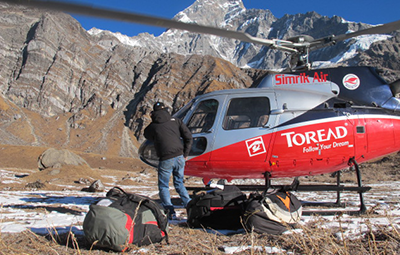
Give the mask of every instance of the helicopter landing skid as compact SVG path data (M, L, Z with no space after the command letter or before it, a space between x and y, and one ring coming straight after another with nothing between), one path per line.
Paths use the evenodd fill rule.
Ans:
M275 189L287 191L305 192L324 191L337 191L336 202L312 202L302 201L302 205L306 207L309 206L318 207L340 207L345 208L346 204L341 202L341 192L348 191L359 193L360 201L360 206L358 211L303 211L303 214L333 214L337 213L358 214L364 214L367 210L364 200L363 194L371 189L371 187L365 186L362 185L361 173L358 164L354 158L349 158L349 167L354 166L357 177L357 186L345 186L341 184L341 171L336 171L336 185L300 185L297 176L291 185L272 185L269 172L265 172L265 185L234 185L243 191L251 191L262 192L269 189ZM202 190L210 190L216 187L205 186L207 187L187 187L188 190L192 190L196 192Z
M335 172L336 178L336 185L300 185L298 180L296 177L291 185L271 185L268 173L265 175L266 179L266 186L268 187L282 189L288 191L306 192L321 191L337 191L336 202L314 202L302 201L302 205L306 207L308 206L321 207L340 207L345 208L346 204L341 202L341 192L347 191L354 192L358 192L360 201L359 210L357 211L343 211L349 214L362 214L366 213L367 209L364 200L363 194L371 189L371 187L365 186L362 185L362 181L361 174L358 163L356 161L354 158L350 158L348 163L349 167L354 167L356 173L357 181L357 186L345 186L341 184L341 171ZM329 211L325 212L319 211L306 211L305 214L329 214Z

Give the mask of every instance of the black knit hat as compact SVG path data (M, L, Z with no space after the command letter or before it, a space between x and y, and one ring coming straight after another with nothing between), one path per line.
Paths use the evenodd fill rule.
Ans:
M158 111L164 109L165 109L165 105L161 102L156 102L153 107L154 112L155 111Z

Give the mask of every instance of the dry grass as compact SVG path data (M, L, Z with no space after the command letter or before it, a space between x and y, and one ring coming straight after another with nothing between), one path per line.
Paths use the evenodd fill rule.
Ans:
M273 247L277 250L275 254L349 254L353 255L360 254L397 254L400 250L400 231L392 226L378 226L368 225L369 231L349 239L342 239L342 230L324 228L324 220L317 220L300 227L303 233L275 236L266 234L246 233L227 236L208 233L202 230L188 228L184 225L172 226L170 230L170 245L164 242L151 245L142 248L131 245L126 253L151 254L224 254L224 247L247 247L237 252L241 254L266 254L267 247ZM110 251L96 249L81 236L75 236L72 232L60 234L54 233L42 236L29 231L16 234L1 234L0 241L0 254L110 254ZM341 221L340 217L336 220Z
M368 230L359 233L350 238L345 236L345 229L341 224L344 219L340 215L336 219L340 227L336 228L326 228L326 221L321 217L298 227L302 232L286 235L275 236L266 234L246 233L231 235L219 235L199 229L190 229L185 224L171 225L169 233L170 245L164 242L151 245L142 248L131 245L127 253L144 254L225 254L224 247L245 247L246 249L237 252L241 254L266 254L266 247L274 247L278 249L274 254L399 254L400 248L400 230L393 225L384 226L380 225L374 225L368 220L377 216L373 214L362 216ZM76 235L71 231L61 234L55 229L49 229L49 234L41 235L28 231L13 234L9 233L0 233L0 254L111 254L112 252L97 249L87 242L83 236ZM122 179L127 175L134 177L139 172L148 171L146 166L136 160L105 156L90 154L80 154L89 164L93 169L73 169L67 174L63 174L59 181L64 183L69 179L62 179L72 173L69 180L72 184L79 177L79 173L96 178L103 172L112 171L114 175L119 175L118 179L125 183L135 182L131 179ZM2 145L0 149L0 169L17 169L23 173L30 173L25 181L34 182L37 178L45 181L47 185L45 189L50 190L55 189L57 182L49 178L53 178L45 172L37 172L37 158L46 148L32 148L22 147L23 154L17 154L18 147ZM363 179L365 183L373 183L377 181L391 181L400 179L398 166L400 155L392 155L376 162L362 165ZM309 182L320 181L327 182L336 180L328 175L302 178L302 182ZM353 173L344 172L342 178L344 182L355 182ZM16 190L26 188L21 178L21 184L14 184L12 188ZM0 190L11 184L0 184ZM18 155L19 159L11 158L11 155ZM60 169L62 174L67 169ZM50 185L54 181L54 186Z

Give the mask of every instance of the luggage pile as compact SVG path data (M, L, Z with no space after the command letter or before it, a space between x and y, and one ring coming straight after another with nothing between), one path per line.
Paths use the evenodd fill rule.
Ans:
M299 222L302 214L302 206L299 200L291 193L287 191L277 190L267 191L262 194L252 193L248 197L235 186L225 186L223 190L216 189L211 191L194 193L187 207L187 213L188 217L187 222L190 227L195 228L225 229L234 230L244 228L249 232L266 233L278 235L289 229Z
M253 193L247 197L238 187L226 185L223 189L217 189L194 193L191 200L187 206L187 223L189 227L222 230L232 230L245 229L250 232L254 231L259 233L280 234L300 221L302 213L302 207L300 202L291 192L275 190L261 194ZM168 244L168 219L162 206L152 199L140 195L127 193L116 186L108 192L104 198L100 198L97 202L91 205L83 223L83 231L88 242L93 246L100 248L117 251L125 251L130 243L139 246L166 241Z

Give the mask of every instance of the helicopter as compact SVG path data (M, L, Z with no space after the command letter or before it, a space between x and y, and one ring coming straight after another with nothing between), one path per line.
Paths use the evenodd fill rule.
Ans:
M313 69L308 57L310 52L360 35L388 33L400 29L400 20L343 35L331 35L323 38L315 39L308 35L300 35L286 40L257 38L239 31L234 31L125 12L101 9L82 5L51 1L27 0L0 0L8 3L125 21L215 35L267 46L271 48L288 52L290 56L289 67L285 72L268 73L255 88L216 91L198 96L193 99L172 116L182 119L192 133L193 143L185 169L185 175L201 177L205 185L213 179L223 179L229 181L236 179L265 179L265 188L271 187L271 178L296 177L338 172L337 185L319 185L304 187L294 182L295 190L331 190L339 192L336 204L340 203L339 191L355 191L360 193L360 211L366 211L362 194L370 188L362 185L359 164L400 151L400 98L395 96L400 90L400 80L387 84L373 67L339 67L319 69ZM158 166L158 158L151 142L145 140L139 148L139 154L142 161L154 167ZM345 187L340 184L340 170L354 166L357 175L358 187Z

